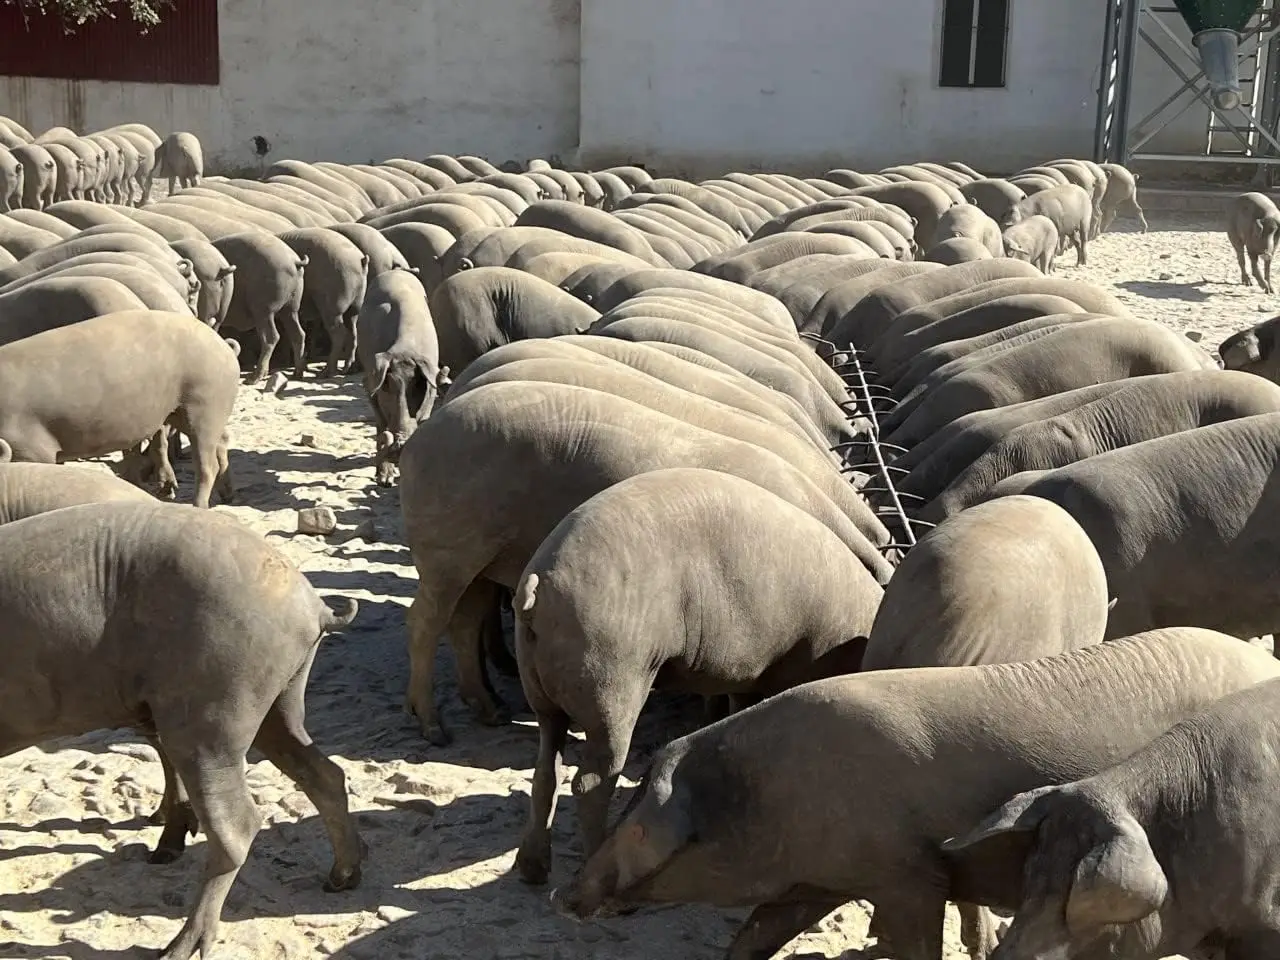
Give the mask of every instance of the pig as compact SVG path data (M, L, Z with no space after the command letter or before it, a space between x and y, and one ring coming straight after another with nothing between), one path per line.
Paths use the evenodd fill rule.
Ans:
M273 353L281 338L278 322L283 324L293 352L295 377L301 378L305 371L305 336L299 317L308 258L298 254L281 239L259 230L222 237L213 241L213 245L237 270L224 325L234 330L257 330L260 346L259 356L249 380L256 383L266 378Z
M351 372L356 352L356 321L366 292L369 257L349 239L329 229L314 227L282 233L279 237L302 258L307 260L304 282L302 309L322 324L330 339L330 351L321 377L335 376L342 360L345 372Z
M1280 780L1280 680L1272 679L1229 695L1182 722L1127 759L1087 778L1019 793L971 831L942 845L953 884L975 899L1017 910L995 957L1110 956L1149 960L1173 955L1224 956L1230 960L1265 960L1280 952L1280 926L1272 893L1280 883L1280 820L1273 801Z
M819 521L748 480L704 469L666 469L638 475L605 489L568 514L546 538L525 567L514 594L516 648L522 686L539 723L540 741L529 819L515 864L525 882L544 883L551 867L550 831L566 737L572 721L585 730L586 746L574 785L583 850L588 857L604 840L609 803L627 756L634 726L652 687L711 695L766 696L802 682L856 669L856 659L844 665L841 654L848 641L868 632L883 591L863 564Z
M920 258L922 262L938 264L944 266L951 266L985 260L993 259L993 255L988 247L976 239L960 236L962 237L950 237L935 244Z
M942 214L935 229L934 241L935 245L949 239L958 238L967 238L977 242L987 249L992 257L998 257L1004 254L1000 226L978 206L972 203L966 203L949 208Z
M297 783L320 811L335 855L325 888L336 891L359 885L362 844L349 811L343 772L313 744L304 727L304 691L321 635L348 626L358 611L353 600L335 614L286 558L233 517L170 504L113 502L68 507L0 526L0 651L6 667L0 679L0 757L53 738L129 726L157 742L166 774L166 835L203 827L208 839L205 869L195 904L181 930L162 952L162 960L187 960L197 952L209 956L225 899L261 823L245 778L245 755L252 745ZM158 863L177 854L162 836Z
M1054 261L1060 244L1058 228L1052 219L1040 213L1005 228L1002 234L1004 255L1031 263L1047 275L1053 272Z
M959 666L1038 659L1103 642L1109 608L1105 570L1092 542L1071 515L1057 505L1034 497L1008 497L972 508L937 526L909 551L889 583L861 660L862 670L936 666Z
M0 213L6 213L22 205L25 168L19 157L15 157L10 149L0 143Z
M1036 215L1044 215L1054 222L1062 245L1072 244L1077 249L1077 265L1087 264L1087 243L1091 234L1093 202L1090 193L1076 184L1066 184L1053 187L1039 192L1016 205L1001 224L1004 229Z
M22 185L22 205L30 209L42 210L53 202L57 185L57 171L54 159L43 146L33 143L29 143L9 149L10 155L21 164L23 170Z
M586 332L599 317L598 312L549 282L522 271L504 267L480 267L455 274L439 285L430 297L430 315L434 320L439 338L440 362L451 369L460 371L489 350L514 341ZM612 215L590 208L578 207L608 217Z
M1222 697L1280 675L1280 662L1246 643L1201 629L1178 628L1157 631L1023 663L876 671L804 684L669 744L656 754L630 808L571 884L553 893L554 904L580 918L631 904L703 902L725 907L755 907L726 955L731 960L764 960L828 913L854 898L874 903L877 923L899 960L940 960L944 906L951 895L942 847L1018 792L1090 776L1126 757ZM965 941L976 955L992 941L991 931L970 930Z
M406 271L394 270L380 274L371 281L356 321L356 346L364 376L364 387L374 414L377 434L376 479L381 486L392 486L401 449L420 421L430 414L437 394L449 384L449 369L440 367L438 338L424 290L417 277Z
M1100 202L1102 216L1097 232L1107 231L1119 212L1125 212L1133 215L1140 221L1142 233L1146 233L1149 228L1144 214L1137 200L1137 183L1139 176L1120 164L1106 163L1100 165L1106 176L1105 192Z
M1272 200L1264 194L1253 192L1241 195L1232 204L1228 216L1227 235L1236 253L1243 286L1251 283L1246 267L1246 252L1253 277L1264 292L1271 295L1274 291L1271 281L1271 265L1280 228L1280 210ZM1259 271L1260 260L1264 269Z
M601 490L634 475L668 467L703 467L737 475L764 487L824 523L883 582L892 570L876 548L889 544L888 531L847 483L840 489L844 499L837 505L808 475L762 447L720 435L622 397L582 388L542 382L499 382L479 387L441 405L409 438L401 455L401 509L419 581L408 615L410 664L409 706L419 718L424 736L436 743L448 743L448 733L441 727L434 689L435 653L446 630L458 660L462 695L486 723L506 722L493 694L486 688L475 617L491 607L492 584L513 588L536 549L564 516Z
M65 459L93 457L133 448L144 440L161 435L168 424L191 436L198 475L194 504L207 508L215 486L225 501L234 493L228 464L226 428L238 390L239 376L235 353L208 327L189 315L147 311L128 311L109 314L45 332L0 347L0 459L52 463ZM167 459L167 443L151 443L163 486L177 487Z
M194 134L187 132L174 132L164 139L156 151L156 166L152 174L152 182L155 176L167 177L169 195L173 194L178 183L184 188L198 187L204 173L202 148L199 140ZM150 193L150 183L146 192Z
M71 464L17 463L5 459L0 461L0 526L40 514L67 507L90 503L121 501L155 502L150 494L106 471Z
M0 296L0 345L17 341L48 330L118 311L144 309L147 305L121 283L104 277L53 277L28 284L17 290Z

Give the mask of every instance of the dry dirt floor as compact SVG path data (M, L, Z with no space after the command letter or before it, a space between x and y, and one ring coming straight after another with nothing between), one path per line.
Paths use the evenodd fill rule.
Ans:
M497 730L473 723L457 695L450 652L442 648L439 678L454 746L432 749L401 710L407 670L402 616L417 582L400 527L398 491L378 489L373 478L374 436L365 402L352 380L292 383L277 397L245 387L233 421L233 466L239 487L237 505L220 507L261 533L298 565L322 593L356 597L362 610L349 632L325 639L310 683L308 727L316 742L342 765L369 854L359 890L330 896L320 890L330 856L321 822L307 799L274 767L251 756L249 781L265 822L227 903L215 956L223 960L333 956L353 960L480 960L525 958L615 960L719 960L745 912L695 907L649 910L607 921L577 924L554 914L544 891L524 886L510 873L528 799L537 735L514 682L500 680L499 689L518 708L514 724ZM128 734L110 732L28 750L0 760L0 958L92 960L152 956L178 931L203 859L203 835L172 865L150 866L145 857L161 832L145 821L160 799L162 772L152 749ZM1134 313L1201 336L1206 347L1279 307L1280 301L1236 284L1233 254L1216 219L1155 214L1145 236L1124 221L1091 246L1088 267L1076 268L1073 253L1060 258L1058 275L1086 279L1113 289ZM790 945L785 957L863 960L879 955L867 939L867 912L854 902ZM638 778L646 756L665 741L697 726L700 710L692 702L662 702L643 719L628 775ZM556 881L563 881L577 865L572 799L561 802L556 825ZM328 538L296 534L295 509L326 504L337 512L341 529ZM954 914L948 921L948 959L962 957ZM859 816L856 788L849 786L849 816ZM191 495L188 464L182 494Z

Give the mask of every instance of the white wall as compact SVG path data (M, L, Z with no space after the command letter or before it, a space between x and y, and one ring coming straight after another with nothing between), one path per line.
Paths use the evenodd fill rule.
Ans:
M219 0L223 81L219 87L132 84L0 77L0 111L36 130L62 124L89 131L125 121L143 121L162 132L187 128L202 137L208 167L243 167L256 163L250 138L260 134L273 145L271 156L358 162L441 152L482 154L497 162L571 151L577 141L579 0L287 0Z
M163 132L188 128L202 137L210 169L253 168L251 137L262 135L272 144L271 160L287 157L355 162L440 152L479 153L497 162L553 153L591 165L636 159L658 170L696 175L759 167L819 171L835 165L869 169L920 158L961 159L992 173L1063 155L1092 155L1104 0L1012 0L1007 89L955 90L936 86L943 0L320 0L220 0L222 83L218 87L130 84L0 77L0 111L37 130L62 124L86 131L138 119ZM1145 49L1137 68L1134 119L1170 90L1173 75ZM1196 148L1204 140L1204 111L1196 110L1150 146L1157 150Z
M1028 163L1068 154L1091 155L1105 0L1013 0L1007 90L953 90L936 86L942 0L601 0L584 0L581 147L584 161L650 157L659 168L688 166L699 172L730 167L820 167L836 165L873 169L895 162L926 158L962 159L987 170L1010 171Z

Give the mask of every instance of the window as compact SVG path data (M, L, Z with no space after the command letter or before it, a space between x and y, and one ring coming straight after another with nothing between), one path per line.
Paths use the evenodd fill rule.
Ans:
M67 33L57 16L30 15L25 22L19 6L0 2L0 75L67 79L217 85L219 78L218 0L182 0L161 10L161 23L144 35L125 11L114 19L105 19L77 27L74 33Z
M940 64L940 87L997 88L1005 86L1009 0L944 0L944 7Z

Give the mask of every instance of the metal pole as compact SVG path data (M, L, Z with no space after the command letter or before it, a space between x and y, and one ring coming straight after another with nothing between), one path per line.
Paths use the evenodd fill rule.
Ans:
M1128 144L1129 122L1134 70L1137 51L1138 25L1146 0L1126 0L1123 25L1121 34L1120 81L1118 85L1116 127L1118 134L1112 148L1112 161L1127 165L1131 158Z
M1095 128L1094 161L1099 163L1108 161L1108 148L1111 137L1112 114L1116 91L1115 89L1117 65L1117 25L1119 0L1108 0L1106 20L1104 26L1103 48L1098 97L1097 116Z

